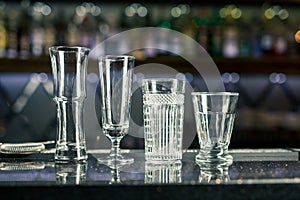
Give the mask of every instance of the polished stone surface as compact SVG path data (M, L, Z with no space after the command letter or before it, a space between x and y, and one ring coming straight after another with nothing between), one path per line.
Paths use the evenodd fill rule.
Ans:
M82 197L93 199L100 195L108 199L114 199L121 195L123 199L129 199L138 195L143 199L153 198L158 199L166 198L179 199L187 194L189 199L213 198L218 199L258 199L269 198L276 199L283 196L287 199L291 199L297 196L300 189L300 169L299 154L297 150L289 149L239 149L230 151L234 158L233 164L229 166L214 166L195 163L196 150L189 150L184 153L182 161L174 163L153 163L145 162L143 150L124 150L123 153L134 158L134 163L121 166L117 166L112 163L110 167L97 162L97 157L102 156L108 151L104 150L90 150L88 163L55 163L51 152L29 155L1 155L0 162L0 191L16 191L11 193L12 197L32 197L39 196L43 198L50 194L59 197L71 197L76 199Z

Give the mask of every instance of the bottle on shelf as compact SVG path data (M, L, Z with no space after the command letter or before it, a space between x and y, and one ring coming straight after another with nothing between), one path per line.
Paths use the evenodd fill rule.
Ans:
M68 24L66 21L66 13L63 8L56 10L56 15L54 21L54 25L56 30L56 34L55 35L56 41L55 45L66 45L68 40L69 35L68 32Z
M210 37L209 46L210 46L209 51L211 54L212 55L218 57L222 56L222 37L223 29L222 27L223 21L220 17L216 12L214 12L211 23L210 31L209 33Z
M151 23L150 22L150 10L144 4L138 3L134 3L127 5L121 9L119 26L122 30L126 30L135 28L144 27L149 27ZM120 51L122 52L127 51L131 51L131 54L135 56L138 59L144 59L147 57L152 57L153 54L157 53L151 49L137 49L144 43L148 44L152 42L153 40L153 35L150 35L144 40L139 35L132 34L130 37L129 41L122 41L119 45Z
M95 6L92 12L91 12L94 17L95 17L96 23L95 40L93 47L94 46L101 43L102 42L107 38L109 33L111 30L111 26L110 24L102 13L102 8L99 6L95 5Z
M250 24L249 22L242 19L241 18L238 25L239 35L239 57L247 57L251 56L251 49L252 41L251 43L253 36L254 38L253 32L251 26L248 25Z
M7 31L5 26L4 13L5 13L4 8L1 8L0 6L0 58L5 57L6 53L7 37Z
M254 58L259 58L263 56L263 52L261 46L261 30L263 30L263 27L262 22L260 17L256 16L251 16L251 20L249 21L256 22L255 26L249 26L247 27L251 27L251 56L256 57ZM245 31L247 30L246 28Z
M194 22L197 28L197 34L196 39L206 51L210 52L210 30L209 31L210 22L208 14L209 10L205 7L206 8L200 8L198 14L194 20Z
M8 32L7 39L7 49L6 56L9 58L16 58L18 55L18 39L17 35L18 19L18 12L17 8L9 8L9 10L7 10L7 34Z
M227 5L229 6L222 8L226 10L224 11L219 11L222 12L220 13L225 12L225 14L221 16L224 18L223 31L222 55L226 58L234 58L239 56L239 39L240 35L238 27L238 23L237 21L241 16L241 10L234 5Z
M29 12L29 5L27 4L21 4L19 21L18 28L18 41L19 57L22 59L27 59L30 55L30 28L31 18L28 12Z
M157 8L157 12L156 10L158 16L156 20L155 25L157 27L169 29L172 29L171 12L171 10L169 6L165 5L162 6ZM160 35L160 37L158 38L153 37L155 36L150 36L148 40L145 42L149 43L153 43L155 41L157 41L158 45L162 48L164 48L168 46L169 44L168 39L167 35ZM159 49L148 49L147 48L146 53L148 56L149 57L154 57L158 55L162 55L170 53ZM179 45L177 41L174 46L177 51L179 52L181 47L180 44ZM173 39L176 41L176 38Z
M133 28L149 26L150 24L150 20L149 9L145 6L139 3L134 3L125 7L125 9L121 11L120 16L120 27L123 29Z
M85 46L90 48L94 46L95 44L97 29L97 22L96 18L95 13L98 8L95 4L91 3L83 3L80 5L76 6L74 15L72 21L72 25L68 27L69 35L74 38L70 38L69 42L73 42L71 43L77 42L78 45Z
M30 28L30 40L31 52L32 56L37 57L43 55L44 45L44 38L45 34L44 34L43 19L43 15L40 10L43 5L42 4L42 3L37 2L33 5L32 12L30 13L32 16L32 18Z
M276 24L276 28L274 30L274 56L287 56L288 50L288 39L287 41L288 33L288 29L284 21L285 20L279 19L278 20Z
M191 6L187 4L179 4L171 9L171 13L172 19L171 18L172 25L172 29L180 32L188 36L193 39L196 39L197 35L197 26L195 22L195 18L192 11ZM177 46L181 49L178 51L189 56L196 56L195 54L196 50L194 49L195 47L192 42L192 40L187 40L179 44L182 46ZM177 42L178 44L178 41L174 40L170 40L170 44L168 45L172 45L172 43Z
M55 45L56 41L56 30L54 24L54 16L53 11L52 13L50 9L49 15L45 15L45 17L43 23L45 36L44 39L44 54L48 55L49 53L49 48Z

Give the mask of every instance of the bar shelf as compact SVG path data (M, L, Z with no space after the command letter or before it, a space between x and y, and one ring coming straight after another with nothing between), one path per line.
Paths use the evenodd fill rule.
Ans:
M275 72L277 73L294 74L300 74L300 58L296 57L273 57L255 58L251 57L235 58L226 58L216 57L212 58L221 73L228 72L234 72L244 74L267 74ZM20 59L0 58L0 73L27 73L25 72L39 73L43 72L46 73L50 73L50 58L47 56L43 56L38 58ZM136 65L151 63L158 63L166 65L172 67L177 70L184 73L197 73L193 66L181 57L171 56L157 56L159 57L144 59L146 60L137 60Z

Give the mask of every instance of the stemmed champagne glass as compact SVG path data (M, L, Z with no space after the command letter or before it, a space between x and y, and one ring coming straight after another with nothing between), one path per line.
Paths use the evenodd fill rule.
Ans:
M130 107L131 87L133 72L135 58L131 56L121 55L107 55L99 58L99 70L100 90L101 94L100 97L100 101L102 105L102 127L103 131L107 137L111 140L112 146L111 151L109 156L104 158L99 158L98 161L102 163L107 163L108 165L117 164L127 164L133 162L133 158L127 158L121 155L120 150L120 142L124 136L128 133L130 112Z

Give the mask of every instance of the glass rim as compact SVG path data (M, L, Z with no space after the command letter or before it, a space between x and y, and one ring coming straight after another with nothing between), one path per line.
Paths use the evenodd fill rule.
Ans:
M142 80L142 85L143 93L146 94L161 94L165 93L165 91L159 90L153 90L147 88L151 85L169 85L166 87L170 87L170 89L171 89L169 93L176 94L184 94L185 92L185 80L174 78L146 78ZM173 87L174 86L176 87Z
M99 56L98 59L99 61L106 60L117 60L126 59L135 60L135 57L131 55L102 55L104 56Z
M226 96L239 96L239 93L237 92L192 92L191 95L196 96L202 95L209 96L223 96L221 95Z
M79 46L65 46L61 45L63 46L54 46L49 48L50 51L63 52L67 52L65 53L72 52L76 52L81 51L85 52L86 51L90 51L90 48Z

